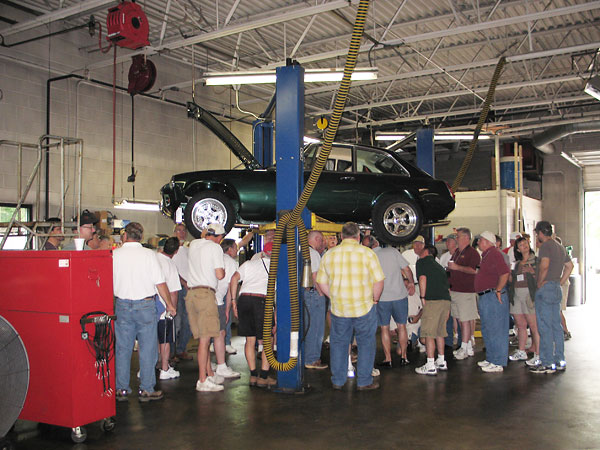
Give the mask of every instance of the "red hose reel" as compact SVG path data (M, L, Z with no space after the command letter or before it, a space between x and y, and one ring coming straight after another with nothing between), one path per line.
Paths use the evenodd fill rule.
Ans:
M132 49L136 49L150 45L148 38L149 34L149 25L145 14L140 6L132 2L125 1L113 8L109 9L106 20L108 33L107 40L121 47Z

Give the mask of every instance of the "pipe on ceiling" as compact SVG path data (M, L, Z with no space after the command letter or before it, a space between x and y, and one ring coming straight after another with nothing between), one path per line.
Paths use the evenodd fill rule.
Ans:
M532 145L539 150L547 154L551 154L555 153L555 149L553 142L573 134L596 132L600 132L600 124L596 121L590 121L592 122L576 123L556 126L548 129L534 136L532 140Z

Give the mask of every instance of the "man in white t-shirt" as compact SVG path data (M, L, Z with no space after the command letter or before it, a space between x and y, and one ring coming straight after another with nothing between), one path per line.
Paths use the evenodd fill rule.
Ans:
M223 251L225 275L224 278L218 281L216 296L218 308L220 329L220 336L213 339L217 366L216 373L224 378L239 378L240 374L227 366L225 359L226 350L225 341L226 329L231 307L230 303L226 303L226 296L231 278L238 268L238 262L234 259L237 255L238 247L236 243L233 239L224 239L220 244Z
M241 265L232 277L229 286L227 302L231 302L234 313L238 319L238 336L246 336L245 354L250 372L249 385L263 388L270 387L276 384L276 380L268 376L270 367L264 351L261 356L261 371L257 371L255 346L257 341L262 345L265 300L266 298L272 243L267 243L263 248L262 257L248 261ZM241 280L242 284L237 299L238 285Z
M171 314L167 311L165 302L159 297L160 306L157 305L157 309L160 314L158 322L158 336L160 361L161 367L159 377L162 380L178 378L181 373L169 365L170 347L174 342L175 338L174 333L174 319ZM158 262L165 277L172 305L177 304L178 297L178 293L181 289L180 279L175 265L172 259L179 249L179 241L177 237L172 237L165 240L162 252L157 253Z
M415 292L408 297L408 310L409 317L412 316L414 320L411 322L407 323L407 333L410 340L412 340L412 336L418 336L420 327L420 312L422 309L422 305L418 285L415 285ZM414 280L416 272L416 263L419 258L418 254L425 248L425 238L419 234L412 243L412 248L402 252L402 256L408 261ZM416 339L417 345L421 351L425 352L425 347Z
M131 357L136 337L139 345L140 381L138 401L145 402L163 399L163 393L154 389L156 381L155 367L158 353L157 341L157 313L155 303L155 294L157 290L167 306L167 310L174 316L177 308L172 304L167 286L155 252L142 246L143 226L135 221L126 226L122 239L123 245L113 252L113 288L115 299L115 312L117 319L115 326L116 400L127 401L132 390L130 386L130 371Z
M304 316L306 334L304 343L305 365L307 369L325 369L329 366L321 362L321 353L324 335L326 310L326 299L316 282L316 275L318 271L321 259L321 255L325 248L325 240L323 234L319 231L313 230L308 233L308 241L310 248L310 256L313 287L309 288L303 288Z
M189 268L188 293L185 300L191 329L194 338L199 340L198 353L199 378L196 385L196 390L203 392L222 391L224 378L214 373L211 367L209 347L211 338L217 338L221 335L216 297L217 282L225 277L223 252L219 244L226 234L223 226L217 223L207 225L205 238L195 240L190 243L189 252Z
M176 266L179 275L182 288L178 293L178 299L177 304L178 314L175 319L175 326L177 335L174 349L175 355L179 360L190 360L194 358L185 351L192 335L185 305L185 298L187 294L187 281L189 277L189 269L188 254L189 250L186 244L187 230L185 224L177 224L174 229L174 235L178 238L180 245L178 252L174 255L172 259Z

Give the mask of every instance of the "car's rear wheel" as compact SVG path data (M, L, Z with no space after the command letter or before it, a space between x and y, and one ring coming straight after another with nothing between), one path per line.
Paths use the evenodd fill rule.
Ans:
M398 245L410 242L417 236L422 226L423 221L423 217L420 209L414 201L403 198L387 198L378 202L373 209L372 214L372 222L373 228L377 236L386 243L393 245Z
M208 191L204 191L193 196L187 204L184 213L184 218L187 229L195 238L200 238L203 229L212 223L220 223L228 233L234 225L236 216L232 202L223 193Z

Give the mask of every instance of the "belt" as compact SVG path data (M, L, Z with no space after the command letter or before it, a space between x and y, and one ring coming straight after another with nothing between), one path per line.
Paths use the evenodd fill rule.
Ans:
M188 290L203 289L207 289L213 292L214 293L216 293L216 290L214 288L207 286L195 286L193 287L188 287Z
M491 288L480 292L478 292L478 295L484 295L491 292L496 291L496 289L495 288ZM504 290L500 291L503 292L504 292Z
M266 298L266 295L255 293L241 293L240 296L248 296L253 297Z

